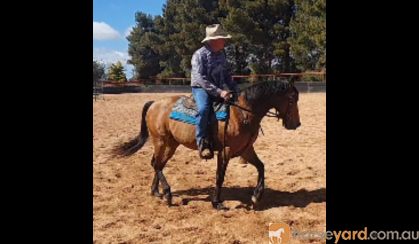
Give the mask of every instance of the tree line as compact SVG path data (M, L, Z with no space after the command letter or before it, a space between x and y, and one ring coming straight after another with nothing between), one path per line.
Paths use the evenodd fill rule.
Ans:
M202 46L201 40L205 37L205 27L210 24L221 23L233 37L226 48L226 54L231 65L232 74L260 74L278 72L298 72L310 70L324 70L326 66L326 0L167 0L163 7L162 16L152 16L139 11L135 15L136 24L127 38L129 43L128 52L131 58L127 61L134 66L134 79L154 77L190 77L191 58L194 51Z
M232 73L238 75L275 73L276 72L299 72L326 69L326 0L167 0L162 9L162 15L154 16L141 12L135 14L135 25L127 38L129 43L128 50L130 58L127 63L134 65L134 79L146 79L152 77L190 77L191 59L193 52L202 46L201 40L205 37L205 27L210 24L221 23L232 36L225 49ZM94 60L94 80L103 73L102 79L121 81L126 81L122 63L112 64L106 73L104 66Z

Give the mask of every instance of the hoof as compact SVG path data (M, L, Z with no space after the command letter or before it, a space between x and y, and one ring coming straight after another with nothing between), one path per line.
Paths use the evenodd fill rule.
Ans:
M201 159L205 159L208 160L213 158L214 157L214 153L208 149L204 149L201 153L200 151L200 155L199 153Z
M170 194L166 194L165 197L167 204L169 207L173 205L172 202L172 195Z
M258 201L256 197L254 196L252 196L251 199L253 205L257 203Z
M163 195L157 191L151 191L151 195L159 198L162 198Z
M222 202L212 202L213 207L218 210L229 210L229 208L225 207Z
M252 204L252 208L253 210L257 210L258 204L259 202L255 196L252 196L251 200Z

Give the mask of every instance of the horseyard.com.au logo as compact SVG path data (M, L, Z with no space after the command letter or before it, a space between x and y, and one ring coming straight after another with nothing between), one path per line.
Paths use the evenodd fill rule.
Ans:
M295 230L291 231L290 226L284 223L279 222L277 223L269 223L269 244L285 244L290 243L291 237L299 239L303 239L308 240L311 242L317 240L332 240L336 244L341 240L347 241L348 240L414 240L419 241L419 231L410 230L402 231L393 230L379 231L374 230L370 231L367 226L361 230L350 230L316 231L303 231Z
M290 228L287 224L283 223L269 223L269 244L286 244L290 242L291 232Z

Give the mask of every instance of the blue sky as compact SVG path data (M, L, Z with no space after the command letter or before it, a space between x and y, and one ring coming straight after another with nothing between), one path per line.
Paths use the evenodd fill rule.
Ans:
M162 15L162 8L166 0L93 0L93 59L96 60L101 61L108 65L117 61L121 61L125 65L127 78L130 78L133 74L131 65L127 65L126 62L129 57L127 52L128 48L128 42L125 37L129 31L135 24L135 13L141 11L153 15Z

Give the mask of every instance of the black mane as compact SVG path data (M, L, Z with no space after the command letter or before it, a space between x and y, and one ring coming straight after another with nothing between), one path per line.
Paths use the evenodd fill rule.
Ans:
M252 100L256 100L262 97L269 96L273 94L276 94L285 92L288 88L292 86L288 81L280 80L276 80L272 81L267 81L259 83L256 84L246 88L241 91L241 95L242 93L248 101Z

